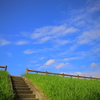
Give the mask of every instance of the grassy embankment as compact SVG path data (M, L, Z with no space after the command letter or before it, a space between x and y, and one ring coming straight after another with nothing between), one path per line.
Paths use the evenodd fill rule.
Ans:
M5 71L0 70L0 100L11 100L13 97L14 96L12 92L11 91L11 87L10 86L8 77L9 73Z
M51 75L35 74L25 74L24 76L31 80L34 84L38 86L44 94L46 94L47 97L51 99L49 100L100 100L100 81L96 80L88 80L84 79L68 78L60 76Z

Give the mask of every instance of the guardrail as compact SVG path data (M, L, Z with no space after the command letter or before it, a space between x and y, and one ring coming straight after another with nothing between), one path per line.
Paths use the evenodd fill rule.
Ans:
M0 68L4 68L5 72L7 70L7 66L0 66Z
M48 71L44 72L45 71L39 71L26 69L26 73L31 72L36 72L38 74L39 73L52 74L56 75L60 75L64 77L64 76L68 76L72 78L73 77L82 78L87 79L91 79L92 80L93 79L100 80L100 78L90 77L82 76L76 75L72 75L61 73L63 74L59 73L46 72Z

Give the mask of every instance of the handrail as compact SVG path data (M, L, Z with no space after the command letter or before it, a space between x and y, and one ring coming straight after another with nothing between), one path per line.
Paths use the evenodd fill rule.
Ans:
M76 75L72 75L61 73L63 74L59 73L46 72L48 71L44 72L45 71L39 71L26 69L26 73L28 73L30 70L30 72L43 73L48 74L61 75L64 77L64 76L68 76L72 78L73 77L81 78L88 79L86 78L91 79L95 79L100 80L100 78L90 77L92 76L89 77Z
M0 66L0 68L4 68L5 71L7 71L7 66Z

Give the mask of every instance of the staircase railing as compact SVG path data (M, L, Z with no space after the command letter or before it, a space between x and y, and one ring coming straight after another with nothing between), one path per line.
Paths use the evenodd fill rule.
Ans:
M55 73L44 71L39 71L26 69L26 73L31 72L36 72L37 74L40 73L51 74L56 75L60 75L64 77L64 76L68 76L72 78L73 77L82 78L87 79L91 79L92 80L93 79L100 80L100 78L91 77L90 75L90 77L84 76L75 75L71 75L63 73Z

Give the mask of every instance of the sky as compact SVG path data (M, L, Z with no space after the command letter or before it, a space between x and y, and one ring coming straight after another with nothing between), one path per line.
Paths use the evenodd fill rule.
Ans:
M62 73L78 75L85 76L99 77L100 79L100 0L0 0L0 57L0 66L8 66L8 71L11 75L18 76L23 75L25 72L26 68L31 69L29 70L46 71L56 73Z

